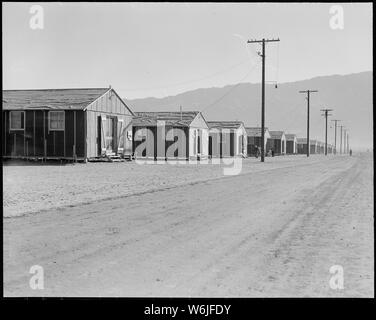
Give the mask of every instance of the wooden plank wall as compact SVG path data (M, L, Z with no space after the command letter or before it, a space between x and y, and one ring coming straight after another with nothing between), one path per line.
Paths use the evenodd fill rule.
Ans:
M147 158L152 160L156 159L157 155L156 142L156 133L157 131L155 127L132 126L133 134L133 152L136 158ZM142 135L146 133L146 136Z
M151 127L142 126L133 127L133 135L134 139L133 152L137 153L138 158L158 159L163 159L167 158L172 159L188 159L188 128L184 128L176 127L178 128L167 127L163 130L157 130L157 127L149 126ZM143 138L138 134L139 130L146 130L146 137ZM156 147L164 145L162 144L163 139L165 142L164 148ZM170 129L173 129L171 134Z
M289 154L293 154L294 152L294 141L286 141L286 153Z
M221 155L221 134L219 130L211 130L209 133L210 138L211 136L211 147L210 145L211 152L210 156L215 157L220 157Z
M98 116L116 116L118 120L123 120L122 128L129 127L125 130L122 129L123 133L120 137L120 131L118 134L118 141L123 144L124 154L132 154L132 139L128 137L127 133L128 131L132 132L132 128L130 124L132 119L132 115L119 97L111 90L88 106L86 113L87 120L86 123L86 139L87 157L89 158L98 156Z
M304 143L301 143L297 144L297 153L300 154L306 154L307 152L307 145L306 143L302 144Z
M173 159L177 158L180 159L188 159L188 128L176 128L166 127L166 141L165 154L166 158ZM173 131L168 131L171 130Z
M85 154L84 145L85 147L84 116L84 111L65 110L65 131L49 131L48 126L48 110L25 110L25 130L9 131L9 111L3 111L4 126L3 145L3 155L13 157L62 158L73 159L75 149L77 158L84 158Z

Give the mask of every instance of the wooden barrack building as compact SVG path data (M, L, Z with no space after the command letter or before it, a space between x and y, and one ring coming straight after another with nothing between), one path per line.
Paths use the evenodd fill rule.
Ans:
M200 111L183 111L177 112L169 111L167 112L136 112L132 123L133 131L133 150L135 158L143 158L153 160L177 159L181 160L208 159L208 145L209 127Z
M209 157L218 157L218 158L239 156L244 157L246 156L247 134L243 122L239 121L208 121L209 129Z
M3 126L3 157L8 158L41 159L56 159L79 160L85 161L108 154L119 154L124 155L131 154L132 150L131 121L133 113L124 102L112 88L88 88L84 89L52 89L30 90L3 90L3 108L2 112Z

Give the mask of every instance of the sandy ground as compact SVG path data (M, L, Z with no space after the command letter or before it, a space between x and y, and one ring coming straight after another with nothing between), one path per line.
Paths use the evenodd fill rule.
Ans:
M4 194L4 217L19 216L30 213L47 211L54 208L68 207L107 200L154 191L171 188L186 184L220 178L224 177L224 169L235 167L230 158L229 163L222 163L211 165L198 162L189 164L182 162L167 164L144 165L135 162L115 163L99 163L56 165L52 164L46 165L38 165L31 163L19 162L15 165L11 162L3 167ZM291 156L267 158L267 163L261 165L259 161L254 158L249 158L242 161L242 173L257 172L271 169L306 164L306 156L298 156ZM313 161L320 161L318 156L311 156Z
M373 230L373 162L371 154L350 157L276 157L263 164L249 158L243 162L243 169L240 175L224 176L220 166L182 166L156 165L142 166L130 163L97 164L66 166L20 166L4 167L4 252L4 296L224 296L228 297L323 296L374 297ZM37 264L44 268L44 290L32 290L29 285L29 268ZM329 270L332 265L342 265L344 270L344 290L332 290L329 285L330 275Z

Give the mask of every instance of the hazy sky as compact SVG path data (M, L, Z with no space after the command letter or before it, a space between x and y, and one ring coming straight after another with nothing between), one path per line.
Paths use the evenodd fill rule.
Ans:
M229 4L185 4L157 3L153 4L87 3L39 3L44 8L44 29L31 30L29 22L32 15L29 11L32 3L5 3L3 9L3 89L101 87L111 85L126 99L151 96L162 97L202 87L222 86L240 82L260 82L260 59L255 52L261 49L259 45L247 45L245 40L253 38L280 38L280 43L267 44L267 81L286 82L300 80L322 75L343 74L372 70L372 4L342 4L344 11L344 29L332 30L329 24L331 4Z

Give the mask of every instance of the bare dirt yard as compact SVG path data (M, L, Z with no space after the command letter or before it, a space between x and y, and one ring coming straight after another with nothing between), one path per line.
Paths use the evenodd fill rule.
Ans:
M3 167L4 213L3 224L4 296L142 296L309 297L374 297L373 162L372 153L352 156L292 156L268 158L264 164L252 159L243 160L241 174L227 176L223 174L223 165L169 165L139 165L135 163L94 163L59 166L53 165L7 165ZM42 266L44 271L44 290L33 290L30 286L30 268L34 265ZM334 265L342 266L344 273L344 289L333 290L328 283L333 275L328 270Z

